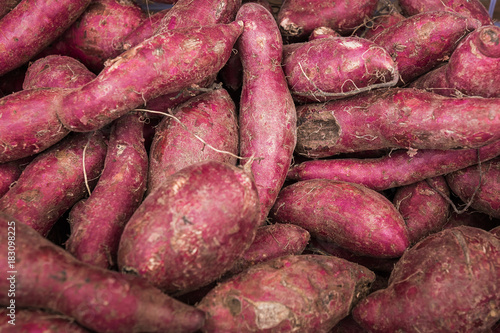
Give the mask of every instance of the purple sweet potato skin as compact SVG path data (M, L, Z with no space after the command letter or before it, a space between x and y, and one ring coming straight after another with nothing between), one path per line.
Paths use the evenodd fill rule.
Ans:
M469 34L461 41L451 55L449 61L444 65L423 75L411 83L410 86L415 88L426 89L445 96L478 96L488 98L496 98L500 97L500 87L498 81L498 77L500 74L500 27L493 25L489 25L480 27Z
M359 302L352 311L353 318L364 328L371 332L483 332L492 327L500 317L500 283L500 240L487 231L471 227L455 227L430 235L409 249L399 260L390 276L388 288L375 291Z
M351 183L322 179L315 179L304 181L300 181L287 186L282 189L270 213L272 220L277 222L296 224L309 231L312 237L332 242L357 254L384 258L399 257L409 245L408 234L403 218L390 201L381 194L363 186Z
M399 76L396 64L387 51L376 44L366 39L358 37L334 37L306 42L298 47L293 46L293 51L284 53L283 62L283 67L292 95L297 102L323 102L329 100L343 98L376 88L395 86L398 82Z
M434 149L477 148L498 141L500 137L500 114L498 110L499 98L475 98L471 97L457 98L447 97L421 90L408 88L391 88L389 89L378 89L344 99L320 103L297 106L298 125L297 130L297 153L309 157L316 158L332 156L340 153L391 148L414 149Z
M446 179L452 192L456 194L462 201L466 203L472 200L471 207L479 211L487 214L495 218L500 218L500 156L483 163L480 168L476 165L453 172L446 175ZM474 196L473 195L480 183L480 188Z
M217 24L227 24L234 20L237 11L241 5L241 0L181 0L176 2L172 8L160 12L154 15L152 20L147 19L138 27L122 40L123 50L136 45L156 34L169 30L184 28L205 26Z
M18 162L13 160L12 162L2 163L0 165L0 197L2 197L9 189L14 182L18 179L21 174L22 170Z
M85 177L83 170L83 161L85 161L85 170L87 179L91 180L99 176L103 166L106 153L106 140L101 132L76 134L69 136L46 151L36 156L23 171L15 185L0 199L0 210L38 231L41 235L46 236L55 223L69 208L86 194Z
M408 230L410 243L414 244L428 235L435 232L440 231L447 222L450 210L450 205L442 195L449 197L450 191L444 176L439 176L397 188L392 201L404 219Z
M336 257L317 255L292 255L281 257L256 265L215 287L198 303L198 308L206 312L206 322L201 332L294 332L292 331L326 333L342 319L347 316L352 306L367 293L369 286L375 279L375 274L364 267Z
M477 22L472 22L456 13L444 11L438 11L434 12L426 12L412 16L375 35L371 40L387 50L397 63L402 83L408 83L412 80L434 68L445 61L454 50L459 40L469 32L478 26Z
M96 186L89 198L74 205L70 212L68 220L71 227L71 234L65 245L68 251L81 261L104 268L113 268L116 264L116 257L119 241L125 225L142 201L147 186L148 156L144 145L143 130L143 121L140 113L132 113L122 117L113 124L109 140L104 167Z
M79 60L94 73L98 73L103 69L106 60L115 58L122 52L121 47L121 40L135 29L140 23L146 19L146 15L134 1L130 0L93 0L83 13L79 17L76 22L72 24L56 42L52 44L49 48L44 50L45 55L52 52L63 55L70 56Z
M93 331L110 333L133 332L194 332L202 326L204 321L203 313L197 309L186 305L164 294L139 277L127 275L86 264L76 259L66 251L41 236L33 229L7 215L0 213L0 229L2 234L7 235L9 222L14 221L16 237L15 244L16 249L15 276L16 283L15 300L16 307L31 307L49 309L74 318L81 325ZM10 281L3 278L0 283L0 305L9 305L8 292ZM0 254L1 268L4 272L11 270L7 267L7 250ZM2 248L7 248L7 236L0 240Z
M293 224L287 224L277 223L269 225L263 225L258 228L253 242L250 246L244 253L241 258L237 260L230 272L232 274L236 274L241 272L251 266L256 264L282 256L289 255L301 255L310 240L310 235L308 231L303 228Z
M28 61L44 48L58 37L79 17L92 0L23 0L11 11L0 20L0 30L2 33L0 36L0 49L2 50L0 58L0 76L20 66Z
M500 239L500 225L494 228L489 231L491 233L495 236Z
M34 333L38 332L49 333L57 333L61 332L70 333L89 333L91 332L75 322L73 318L68 317L58 313L37 309L15 309L15 325L9 324L10 317L8 315L10 310L4 309L0 310L0 331L4 333Z
M0 152L0 163L12 161L33 155L42 152L64 138L70 132L61 123L57 116L57 110L61 108L62 98L65 93L62 89L37 89L33 90L20 91L6 96L0 99Z
M255 160L251 162L251 170L258 188L261 205L261 222L265 220L285 180L287 171L291 162L296 143L296 109L281 66L282 52L282 40L276 21L270 12L261 5L254 3L246 3L240 8L236 19L245 21L245 28L237 44L238 50L243 67L243 83L240 102L239 120L240 156L248 159L254 156ZM242 160L241 164L245 166L248 160Z
M405 16L412 16L423 12L434 11L451 11L471 19L476 19L480 21L482 25L489 25L493 24L493 21L484 5L478 0L447 0L443 1L437 0L400 0L399 4Z
M377 5L377 1L372 0L366 1L334 1L336 2L317 0L285 0L282 5L278 13L277 21L284 36L305 40L315 28L322 26L326 26L331 28L343 35L351 33L355 28L363 23L364 19L370 17L373 13Z
M20 0L0 0L0 19L4 16L19 4Z
M150 155L148 192L150 192L168 177L183 168L196 163L208 160L214 160L230 164L236 165L236 156L238 152L238 144L239 140L236 107L228 92L221 88L192 98L176 108L171 112L181 123L167 116L162 119L156 129L151 146ZM214 148L228 153L218 152L207 146L206 142Z
M381 191L396 187L407 185L430 178L443 175L475 164L479 161L484 162L500 155L500 141L475 149L448 150L430 149L421 149L412 152L404 149L397 150L381 157L369 158L335 158L316 160L307 160L292 166L287 175L288 180L293 181L322 178L327 179L346 181L363 185L375 190Z
M77 88L89 82L97 76L89 70L81 62L74 58L66 56L54 55L50 55L39 59L34 62L28 67L23 84L23 90L42 88Z
M151 99L164 94L179 91L216 73L223 67L232 51L232 47L243 29L242 22L233 22L226 25L215 25L196 28L171 30L155 36L121 54L92 81L85 85L68 93L63 100L64 108L59 110L58 116L65 127L74 131L91 131L101 128L116 119ZM182 50L182 56L177 52L171 50Z
M155 286L168 293L183 293L200 288L214 281L232 267L234 263L252 243L258 226L259 204L257 190L251 176L241 168L217 161L207 161L191 165L170 176L144 199L127 224L121 238L118 253L118 267L123 272L133 272L144 277Z
M464 225L467 226L479 228L486 230L488 230L497 226L500 225L500 219L496 219L485 213L470 209L464 212L460 212L452 211L449 217L447 223L443 227L443 229L447 228L451 228Z
M369 27L367 27L363 33L362 37L368 39L372 39L375 35L392 26L404 20L406 17L397 11L393 10L386 14L379 15L373 19Z

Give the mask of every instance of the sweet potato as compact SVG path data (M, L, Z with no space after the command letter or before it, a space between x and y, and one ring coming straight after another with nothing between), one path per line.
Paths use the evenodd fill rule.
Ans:
M430 178L443 175L475 164L479 161L483 162L500 155L500 141L475 149L444 150L434 149L420 149L416 151L410 151L402 149L387 153L380 157L366 158L335 158L316 160L307 160L293 165L287 175L288 180L292 181L314 179L320 178L352 182L366 186L377 191L381 191L396 187L407 185Z
M99 132L93 133L80 133L69 136L46 151L36 156L23 171L15 185L0 199L0 210L38 231L41 235L46 236L54 224L69 208L86 194L86 180L92 180L99 176L102 170L106 153L106 143L103 134Z
M32 333L36 332L51 333L58 333L62 332L67 333L89 333L91 332L74 321L74 319L64 315L55 312L38 309L15 309L14 320L9 316L10 312L8 308L3 308L0 312L0 331L4 333Z
M97 332L132 332L176 332L181 333L194 332L202 326L204 321L203 312L169 297L140 277L127 275L86 264L76 259L62 248L45 239L34 230L4 213L0 213L0 233L6 236L0 239L1 248L6 249L8 245L7 232L15 232L15 262L8 266L7 250L0 254L0 266L3 272L8 272L10 279L3 278L0 282L0 304L6 307L14 302L16 308L32 307L52 310L73 318L84 327ZM15 283L15 297L8 297L11 281ZM15 273L10 272L13 268Z
M282 40L276 21L270 12L261 5L254 3L243 4L237 14L237 19L245 22L245 29L238 41L237 46L243 68L243 83L239 107L239 124L240 156L247 159L255 158L251 165L251 170L258 188L261 212L259 219L263 222L266 218L285 180L287 171L290 166L296 142L296 109L281 66L282 54ZM242 165L246 165L249 160L242 160Z
M486 8L480 0L447 0L443 1L439 0L400 0L399 5L405 16L410 16L429 11L449 11L457 13L465 17L479 20L482 25L491 25L493 22Z
M229 164L236 165L236 154L238 154L238 128L235 104L226 90L222 88L195 97L180 105L171 112L178 120L165 116L157 127L151 144L150 155L148 193L159 185L169 176L189 165L208 160L215 160ZM207 147L207 143L214 148Z
M500 183L500 156L478 165L476 165L453 172L446 175L446 179L452 192L458 196L462 201L466 203L472 200L470 207L487 214L495 218L500 218L500 193L499 189ZM479 187L478 192L475 191Z
M434 149L477 148L500 140L500 115L497 111L500 99L496 98L456 98L441 96L434 93L408 88L392 88L390 89L379 89L354 96L321 104L302 105L297 108L298 125L297 132L297 153L309 157L317 158L332 156L340 153L387 148L418 149Z
M447 59L453 51L462 37L480 25L476 20L470 20L454 12L440 11L434 12L426 12L411 16L372 37L371 40L387 50L394 59L398 65L398 69L401 77L401 83L409 83L410 81L436 67Z
M353 317L362 327L371 332L484 332L500 319L500 283L500 240L486 230L465 226L445 230L430 235L406 251L394 268L389 279L388 288L373 292L357 304L352 311Z
M333 2L329 1L313 0L284 0L277 15L277 21L285 39L290 39L294 41L301 40L305 40L314 29L321 26L329 27L343 35L349 34L367 18L371 17L377 6L377 1L373 0L365 1L337 1Z
M242 273L218 285L207 294L198 305L198 308L206 312L206 322L201 332L291 332L295 331L306 332L327 332L348 314L353 305L368 292L370 285L375 279L375 274L366 268L339 258L317 255L291 255L277 258L254 266Z
M366 39L358 37L331 37L302 43L298 47L298 43L292 44L293 50L289 51L285 49L283 59L283 67L291 93L295 100L301 102L322 102L354 95L373 89L393 86L398 83L399 77L397 66L387 51L376 44Z
M222 24L202 27L194 29L177 29L156 35L151 38L121 54L92 81L80 88L75 89L66 94L63 100L64 108L60 108L57 113L59 118L66 128L75 131L91 131L101 128L135 108L156 97L164 94L178 91L197 83L219 71L228 59L236 40L243 30L243 22L233 22L226 25Z
M188 166L169 177L147 196L126 225L120 241L118 253L118 267L123 272L137 274L144 277L153 285L168 293L183 293L200 288L210 283L227 271L252 243L259 223L259 204L257 190L251 176L241 168L217 161L207 161Z
M463 39L452 53L448 62L444 65L423 75L410 84L411 87L426 89L447 96L479 96L488 98L493 97L497 98L500 97L500 87L498 81L500 73L500 27L493 25L486 25L478 28Z
M78 259L84 262L105 268L113 268L117 264L116 255L121 234L126 223L140 204L146 189L148 166L148 156L144 145L143 130L143 122L139 113L126 115L115 121L110 136L103 170L95 188L88 199L76 203L70 211L68 220L71 227L70 236L65 244L66 249Z
M69 134L69 130L65 128L59 120L56 113L59 108L62 108L62 98L65 92L61 89L36 89L21 91L6 96L0 99L0 152L0 163L11 161L27 157L41 152L55 144Z
M20 66L28 61L63 33L79 17L92 0L22 0L19 4L0 20L0 30L2 33L0 36L0 48L4 51L0 53L0 76Z
M254 240L250 246L243 254L241 258L236 261L229 273L234 275L243 271L249 267L256 264L282 256L289 255L301 255L310 240L310 235L308 231L294 224L285 224L277 223L275 224L260 226L257 230Z
M271 219L276 222L297 224L310 232L312 237L333 242L357 254L384 258L399 257L409 245L408 232L403 218L390 201L381 194L363 186L351 183L322 179L314 179L294 183L283 188L280 192L270 213Z
M23 84L23 89L26 90L40 88L58 88L74 88L79 87L89 82L97 76L90 71L78 60L67 56L51 55L39 59L34 62L28 67Z
M442 195L449 197L450 191L443 175L412 184L397 188L392 201L404 219L408 230L410 243L414 244L423 238L430 234L441 230L447 222L450 209L450 204Z
M122 52L121 47L121 41L131 32L138 27L140 23L146 19L146 15L134 1L130 0L93 0L83 13L78 18L55 42L43 51L43 55L56 54L69 56L79 60L89 69L95 73L100 72L104 67L106 60L115 58Z

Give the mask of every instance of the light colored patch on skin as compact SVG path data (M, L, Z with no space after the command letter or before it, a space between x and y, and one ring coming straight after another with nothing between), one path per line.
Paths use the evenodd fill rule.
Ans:
M199 39L195 38L191 38L184 41L184 43L182 45L182 49L192 50L197 49L199 48L202 43Z
M363 47L363 44L362 44L357 41L346 40L341 42L341 45L348 49L355 49Z
M254 302L253 304L255 309L256 319L256 324L258 328L262 330L267 329L274 327L278 325L283 321L288 319L293 316L290 310L284 305L280 303L274 302Z
M178 193L179 191L183 186L186 182L186 179L183 177L177 177L177 178L176 182L172 184L172 194L174 195Z

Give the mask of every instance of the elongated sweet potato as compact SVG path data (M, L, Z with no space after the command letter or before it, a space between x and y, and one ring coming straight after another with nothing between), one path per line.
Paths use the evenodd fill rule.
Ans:
M65 245L67 250L78 259L84 262L105 268L111 268L116 266L116 255L121 234L126 223L140 204L146 189L148 166L148 156L144 145L143 130L143 122L139 113L124 115L114 123L110 136L103 170L95 188L88 199L81 201L74 205L69 214L69 221L71 228L71 234Z
M317 255L291 255L277 258L254 266L242 273L218 285L207 294L197 306L206 312L206 323L202 328L202 332L293 332L293 331L326 333L348 314L353 305L368 292L370 285L375 279L375 274L364 267L336 257Z
M430 235L409 249L399 260L391 274L388 288L375 291L359 302L352 311L353 318L364 328L371 332L485 332L500 319L500 283L500 240L486 230L470 227L456 227Z
M301 102L322 102L354 95L368 90L394 86L398 83L399 77L397 66L387 51L376 44L366 39L358 37L334 37L315 40L303 43L299 46L292 44L293 50L284 52L283 61L283 67L291 93L295 100Z
M200 288L214 281L232 267L234 263L252 243L259 223L259 205L257 189L250 175L242 169L222 162L207 161L191 165L177 172L169 177L147 196L126 225L120 241L118 253L118 265L121 272L134 273L144 277L151 283L167 293L183 293Z
M91 332L75 322L73 318L55 312L38 309L14 309L12 318L10 315L10 309L4 308L0 310L0 331L4 333L31 333L35 332L52 333L58 333L62 332L67 333L89 333Z
M408 234L403 218L390 201L381 194L363 186L351 183L322 179L315 179L304 181L300 181L287 186L282 189L270 213L270 217L276 222L296 224L309 231L312 237L333 242L357 254L385 258L401 256L409 245Z
M461 41L451 55L449 61L444 65L423 75L411 83L411 87L419 88L423 88L445 96L479 96L488 98L493 97L497 98L500 97L500 87L498 81L500 73L500 27L493 25L489 25L480 27L472 32Z
M278 13L277 21L285 38L293 40L305 40L314 29L321 26L326 26L331 28L343 35L353 32L356 27L362 24L366 18L371 17L377 6L377 1L372 0L366 1L334 1L336 2L317 0L284 0Z
M156 97L168 93L176 92L199 82L205 78L218 72L226 62L238 37L244 28L242 22L233 22L226 25L222 24L188 29L177 29L159 34L130 49L119 56L92 81L85 85L66 94L63 101L65 107L58 110L58 117L66 128L75 131L91 131L101 128L135 108ZM181 54L171 50L178 50Z
M4 51L0 53L0 76L20 66L28 61L58 37L79 17L92 0L22 0L19 4L0 20L0 30L2 33L0 36L0 48Z
M43 55L56 54L69 56L79 60L89 69L96 74L103 69L106 60L115 58L122 52L121 47L121 40L134 30L146 19L146 15L134 1L130 0L93 0L83 13L78 18L55 42L43 51Z
M259 193L259 199L261 203L261 222L265 220L285 180L287 171L291 163L292 157L296 142L296 109L281 66L282 52L282 39L274 18L270 12L261 5L254 3L247 3L242 5L237 15L237 19L245 21L245 29L238 41L237 47L243 67L243 83L240 102L239 117L240 155L245 158L257 158L252 163L251 168ZM245 165L248 161L243 160L241 164Z
M99 176L102 170L106 153L106 143L103 134L99 132L76 134L69 136L46 151L36 156L23 171L15 185L0 199L0 210L38 231L41 235L46 236L54 224L69 208L86 194L86 179L92 180Z
M9 245L15 247L15 262L8 266L7 250L0 254L0 267L3 272L15 270L15 273L10 272L8 277L0 280L0 304L5 307L15 302L16 309L22 307L31 307L49 309L73 318L84 327L97 332L119 333L126 332L172 332L183 333L194 332L204 324L203 312L169 297L140 277L127 275L86 264L76 259L62 248L45 239L34 230L4 213L0 213L0 232L5 236L0 239L1 246L6 249ZM15 297L8 297L11 282L15 284ZM15 241L8 242L8 232L15 234Z
M499 98L453 98L411 88L392 88L390 89L379 89L343 99L320 104L301 105L297 109L298 124L296 153L315 158L332 156L340 153L389 148L416 149L434 149L477 148L500 140L500 114L498 110Z
M407 185L430 178L450 173L493 158L500 155L500 141L475 149L444 150L434 149L420 149L416 151L410 151L402 149L386 154L381 157L367 158L335 158L303 161L295 165L288 171L287 179L293 181L323 178L335 180L346 181L363 185L375 190L381 191L396 187Z
M397 188L392 201L404 219L408 230L410 243L414 244L423 238L430 234L441 230L447 222L450 210L450 205L442 195L449 196L450 192L444 176L439 176L412 184Z
M23 84L23 89L26 90L31 89L52 87L53 88L74 88L79 87L89 82L97 76L90 71L78 60L68 56L50 55L39 59L34 62L28 67Z
M244 253L241 258L236 261L229 273L234 274L240 273L249 267L256 264L282 256L289 255L301 255L310 240L310 235L308 231L294 224L287 224L277 223L275 224L260 226L257 230L254 240L248 249Z
M479 211L496 218L500 218L500 193L499 189L500 183L500 157L497 157L481 164L481 166L476 165L453 172L446 175L446 179L452 192L456 194L462 201L466 203L472 200L471 207ZM476 189L480 186L479 190L476 193Z
M21 91L8 95L0 99L0 163L16 160L36 154L45 150L63 139L70 132L62 124L59 120L56 113L58 109L62 107L61 102L65 92L61 89L36 89Z
M465 17L479 20L482 25L491 25L493 22L486 8L480 0L443 0L445 1L437 0L400 0L399 5L405 15L410 16L429 11L448 11L455 12Z
M208 160L215 160L233 165L237 164L235 156L238 152L238 128L235 104L226 90L222 88L195 97L180 105L171 112L178 120L165 116L156 129L151 146L150 155L148 193L159 185L169 176L189 165ZM212 148L205 146L209 144Z
M433 12L425 12L407 18L377 34L370 39L387 50L397 63L399 72L401 77L401 83L407 83L437 66L447 60L457 45L457 42L468 33L480 25L476 20L470 20L454 12L440 11Z

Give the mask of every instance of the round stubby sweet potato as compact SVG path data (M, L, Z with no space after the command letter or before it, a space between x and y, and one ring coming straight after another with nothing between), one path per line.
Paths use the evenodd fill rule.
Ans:
M225 163L214 161L208 161L191 165L173 174L147 196L126 225L120 241L118 253L118 265L121 272L136 273L145 277L150 283L168 293L182 293L200 288L215 280L232 267L234 263L253 242L259 222L259 213L260 209L257 189L252 177L243 169Z
M390 276L388 288L375 291L357 304L352 311L353 318L364 328L373 333L400 332L454 332L485 332L495 324L500 318L500 240L486 230L464 226L444 230L427 237L408 250L396 264Z

